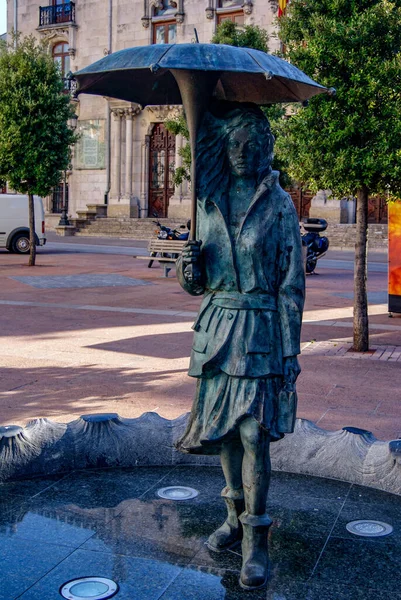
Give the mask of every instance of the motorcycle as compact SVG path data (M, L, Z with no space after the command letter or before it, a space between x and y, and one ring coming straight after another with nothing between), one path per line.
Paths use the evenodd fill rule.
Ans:
M160 228L155 231L158 239L167 240L187 240L189 236L190 222L187 223L188 232L181 232L177 229L173 229L163 225L158 221L152 221ZM179 228L183 229L186 227L183 225Z
M328 224L325 219L313 218L306 218L303 222L303 228L306 232L301 234L302 242L305 247L306 245L306 273L310 274L314 273L317 263L317 261L325 255L329 247L329 242L328 238L324 236L320 236L320 234L327 229Z
M153 221L159 228L154 232L157 234L157 238L161 240L184 241L188 240L189 236L190 225L190 221L188 221L186 226L188 231L184 232L180 231L177 229L173 229L163 225L158 221ZM168 253L162 252L161 257L171 258L178 259L178 253ZM150 260L147 267L151 268L153 264L154 260ZM185 225L181 225L180 229L185 229ZM156 214L153 216L157 216Z

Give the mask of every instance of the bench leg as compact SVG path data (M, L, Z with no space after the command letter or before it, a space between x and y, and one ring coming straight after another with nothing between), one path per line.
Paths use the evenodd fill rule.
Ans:
M172 267L170 267L165 264L164 267L164 275L167 279L168 276L169 271L170 272Z
M148 268L151 268L153 264L154 260L150 260L148 264ZM153 251L150 255L151 257L155 257L156 255L155 251L154 253Z

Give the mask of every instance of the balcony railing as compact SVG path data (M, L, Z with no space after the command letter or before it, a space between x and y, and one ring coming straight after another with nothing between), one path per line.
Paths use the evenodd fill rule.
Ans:
M58 24L67 23L75 23L75 4L76 3L72 2L62 4L50 6L40 7L39 27Z
M77 89L77 82L72 76L68 76L63 78L64 88L65 93L69 93L72 97L75 97Z

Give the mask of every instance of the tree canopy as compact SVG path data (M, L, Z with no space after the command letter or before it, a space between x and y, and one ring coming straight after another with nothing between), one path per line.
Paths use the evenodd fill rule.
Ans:
M285 49L285 57L321 84L337 89L336 97L330 99L323 95L312 98L306 108L297 111L284 123L282 136L278 138L279 153L288 161L290 175L313 190L330 189L336 196L357 195L357 218L354 279L354 349L365 352L369 347L367 287L368 195L374 193L401 194L401 0L292 0L288 7L287 14L280 19L280 37Z
M59 69L44 46L39 44L32 36L18 40L17 46L5 45L0 46L0 178L8 181L11 188L21 193L29 193L45 196L60 182L63 173L70 165L70 149L75 140L75 135L68 126L67 120L73 115L69 95L64 93L63 81Z
M324 86L336 88L336 97L329 99L324 95L312 97L307 108L299 110L287 120L282 137L278 140L279 152L288 162L290 175L313 190L330 189L338 195L354 194L364 186L372 193L392 192L396 194L401 192L401 55L401 0L292 0L285 16L280 19L280 38L284 45L286 58Z
M233 21L225 20L218 27L211 41L212 43L219 44L225 44L233 46L251 48L265 52L268 52L268 35L266 30L254 25L248 25L240 29Z

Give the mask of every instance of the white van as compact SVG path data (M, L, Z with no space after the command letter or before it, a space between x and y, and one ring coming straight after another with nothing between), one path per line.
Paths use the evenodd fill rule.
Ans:
M4 247L11 252L18 253L29 253L29 219L28 196L16 194L0 194L0 248ZM45 230L45 218L42 200L39 196L34 196L35 227L36 239L36 245L43 245L46 243Z

